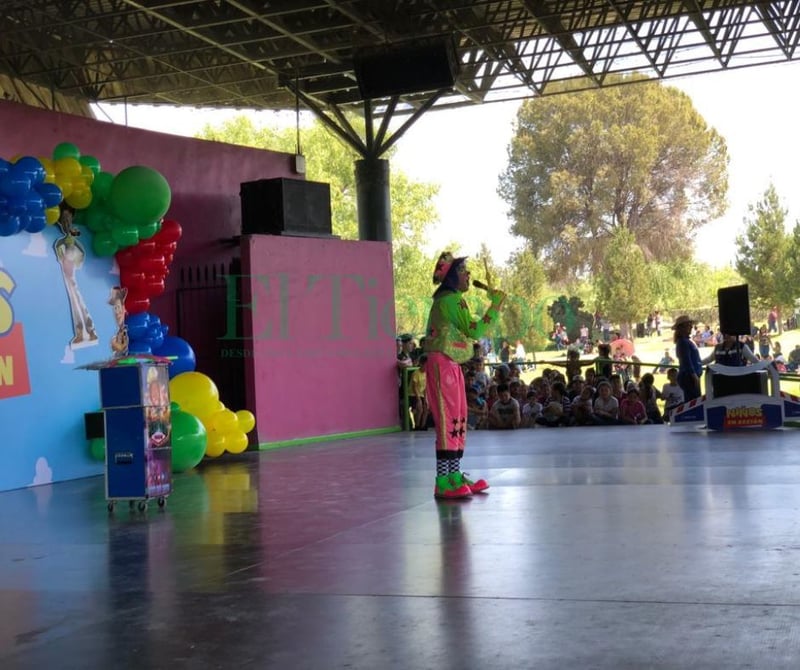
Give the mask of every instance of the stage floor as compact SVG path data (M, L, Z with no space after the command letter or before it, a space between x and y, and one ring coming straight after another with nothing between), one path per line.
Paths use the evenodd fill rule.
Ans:
M145 516L122 507L108 517L102 477L0 494L0 668L116 669L227 668L465 670L600 668L800 668L800 431L726 434L676 433L663 426L586 428L469 433L465 470L491 481L490 492L463 502L437 503L432 496L434 463L431 433L407 433L297 447L219 460L175 479L175 492L162 512L154 505Z

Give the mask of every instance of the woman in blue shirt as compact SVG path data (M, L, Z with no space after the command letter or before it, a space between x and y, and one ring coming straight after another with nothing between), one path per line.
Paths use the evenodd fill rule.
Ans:
M691 338L691 334L694 321L687 315L680 315L672 326L678 364L678 384L684 392L684 401L687 402L701 396L700 385L700 378L702 374L702 365L700 355L697 347Z

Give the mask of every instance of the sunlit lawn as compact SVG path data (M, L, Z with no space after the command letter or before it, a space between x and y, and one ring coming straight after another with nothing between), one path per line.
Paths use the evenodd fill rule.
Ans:
M635 353L642 362L642 374L649 372L653 373L655 378L655 386L659 391L667 381L665 374L655 374L654 369L664 354L664 350L668 348L675 359L674 346L671 329L663 330L661 337L654 335L650 337L638 338L634 339L635 347ZM563 373L566 360L566 351L547 350L535 352L536 370L523 372L522 378L529 383L532 379L539 375L545 367L553 367L558 369ZM788 359L788 354L800 341L800 328L778 334L773 334L771 341L780 343L784 357ZM783 379L781 383L781 390L794 394L800 394L800 381L792 379ZM584 373L587 368L592 366L593 359L598 355L594 354L581 356ZM700 347L701 357L706 356L712 352L712 347Z

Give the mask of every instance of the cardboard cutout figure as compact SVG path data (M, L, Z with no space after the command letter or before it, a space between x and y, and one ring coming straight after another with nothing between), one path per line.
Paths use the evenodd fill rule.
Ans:
M98 344L98 339L90 313L80 292L76 276L77 272L83 265L86 255L85 251L78 241L79 231L73 227L72 222L73 214L71 208L62 205L61 215L58 222L59 227L63 234L54 244L55 254L61 268L64 281L68 296L73 326L73 337L69 344L71 349L75 349Z

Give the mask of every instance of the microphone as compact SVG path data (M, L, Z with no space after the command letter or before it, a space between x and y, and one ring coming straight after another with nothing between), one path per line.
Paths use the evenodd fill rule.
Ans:
M481 289L488 292L493 290L492 288L483 282L479 280L475 279L476 280L472 280L472 286L476 288Z

